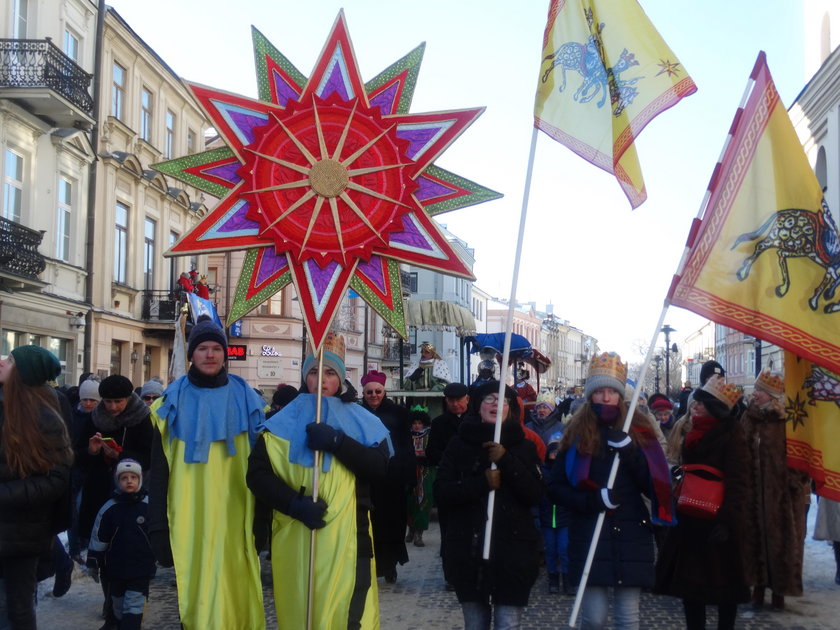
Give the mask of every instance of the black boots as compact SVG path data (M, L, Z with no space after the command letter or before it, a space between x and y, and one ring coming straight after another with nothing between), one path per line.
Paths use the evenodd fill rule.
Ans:
M560 591L560 574L556 573L548 573L548 588L550 594L558 594Z

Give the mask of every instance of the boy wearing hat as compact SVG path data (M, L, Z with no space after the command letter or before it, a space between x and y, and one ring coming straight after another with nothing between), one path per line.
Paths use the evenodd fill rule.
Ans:
M149 541L146 523L148 512L147 492L142 486L143 471L140 463L132 459L124 459L117 465L114 478L117 487L111 499L103 505L98 514L92 532L86 564L94 580L99 581L101 576L107 576L108 594L112 604L115 623L106 622L104 629L137 630L141 627L142 614L149 591L149 581L156 573L155 559Z
M186 357L192 362L188 373L170 384L151 408L154 430L148 528L156 559L164 566L175 566L181 624L184 629L259 630L265 626L258 558L252 531L254 521L255 501L245 482L248 458L257 435L257 428L263 421L264 402L244 380L226 372L227 339L223 330L207 317L201 317L190 333Z
M784 595L800 596L802 592L802 577L806 516L805 508L809 491L809 479L807 473L787 467L786 428L787 417L784 407L784 382L780 374L765 369L756 379L749 404L741 419L746 434L749 457L748 529L751 543L746 560L751 583L755 585L752 596L753 607L759 608L763 605L765 590L769 586L772 592L771 605L776 610L784 609Z

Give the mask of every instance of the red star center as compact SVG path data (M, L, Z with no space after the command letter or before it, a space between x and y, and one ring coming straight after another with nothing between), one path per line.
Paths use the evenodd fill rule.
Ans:
M285 252L299 262L314 257L322 267L331 260L346 264L348 259L361 258L367 260L376 248L387 248L389 233L403 230L401 215L419 207L411 194L418 186L410 177L411 160L404 155L409 143L396 136L396 126L380 116L378 109L367 109L357 100L346 102L334 95L325 101L315 96L310 104L291 103L281 112L271 112L267 125L256 130L254 142L244 148L241 175L244 179L241 194L251 202L246 217L259 223L261 236L274 241L278 252Z

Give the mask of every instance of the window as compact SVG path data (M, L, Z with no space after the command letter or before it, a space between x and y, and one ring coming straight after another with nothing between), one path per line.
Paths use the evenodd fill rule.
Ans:
M165 150L164 148L165 157L172 158L174 154L175 124L176 117L174 113L168 110L166 113Z
M4 183L3 202L3 217L12 221L19 222L21 218L21 211L23 192L23 157L12 151L7 149L5 153Z
M153 107L153 95L148 89L143 88L141 92L141 106L140 129L140 137L147 142L151 142Z
M126 284L127 272L128 238L128 217L129 207L117 201L116 207L115 220L114 264L114 281L120 283Z
M152 219L146 217L144 227L144 288L147 290L152 290L154 286L154 271L155 249L155 242L156 222Z
M417 293L418 289L418 272L410 272L409 277L408 290L412 293Z
M114 61L112 75L112 102L111 115L119 119L123 120L124 110L125 90L126 70L119 64Z
M68 348L69 344L67 339L52 337L46 337L48 350L54 354L59 360L61 367L61 373L54 379L58 386L65 385L66 369L68 353Z
M196 132L192 130L188 130L187 139L187 154L194 154L197 150L197 136Z
M12 29L13 27L12 38L17 39L25 39L27 36L28 8L29 0L13 0Z
M179 275L176 271L175 258L171 257L166 260L169 267L169 282L170 290L174 290L176 288ZM173 247L179 238L177 233L170 231L169 236L169 241L168 245L170 249Z
M78 63L79 59L79 39L73 32L66 28L64 32L63 48L64 52L69 58Z
M56 258L69 262L70 256L70 243L72 208L72 185L70 181L62 176L58 181L57 207L56 224Z

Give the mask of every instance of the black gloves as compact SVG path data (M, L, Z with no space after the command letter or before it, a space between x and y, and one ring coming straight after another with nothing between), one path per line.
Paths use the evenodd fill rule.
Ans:
M310 529L319 529L326 525L323 516L327 508L326 502L320 497L317 501L313 501L311 496L302 496L298 495L293 498L289 506L289 516L298 520Z
M159 530L149 533L150 543L156 560L160 566L168 568L174 565L170 543L169 534L168 530Z
M307 445L310 449L329 452L336 452L340 447L344 439L345 435L341 430L338 430L322 422L318 423L313 422L306 426L307 440Z
M725 543L729 538L730 533L728 527L722 523L718 523L711 530L707 539L709 543L716 544Z
M589 508L593 511L603 511L616 509L619 505L615 498L614 491L606 488L603 488L598 491L590 492L588 496Z
M608 447L621 453L629 451L632 445L632 441L629 435L623 431L615 429L608 429L607 432Z

